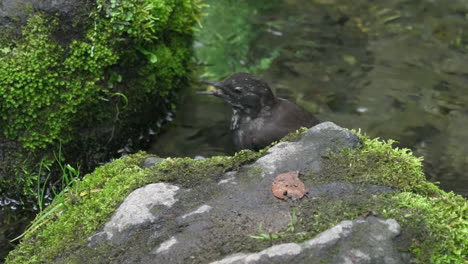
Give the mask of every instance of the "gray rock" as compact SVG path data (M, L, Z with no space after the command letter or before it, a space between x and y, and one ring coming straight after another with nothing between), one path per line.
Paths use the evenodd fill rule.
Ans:
M153 157L148 157L150 158L146 158L140 165L140 167L144 169L153 167L165 160L163 158Z
M192 212L190 212L182 216L181 215L181 219L185 219L184 220L189 217L200 214L206 213L212 209L212 207L208 205L203 205L199 207L199 208Z
M85 29L83 27L87 22L89 18L89 13L94 7L94 1L84 0L4 0L0 0L0 31L10 33L19 36L22 27L31 15L40 12L54 17L58 17L59 23L59 28L52 35L57 42L62 45L68 45L72 40L81 38Z
M171 249L171 247L178 243L178 241L174 236L160 244L161 245L150 253L154 254L163 254L167 252Z
M133 191L123 202L116 211L109 222L107 222L102 231L89 238L89 247L96 247L103 242L107 240L112 240L115 242L121 242L128 236L128 232L156 221L157 217L151 212L152 208L158 205L162 205L170 208L178 200L174 198L180 188L173 185L162 183L158 183L154 184L150 184Z
M149 185L134 192L127 198L101 232L90 238L89 246L95 248L110 243L113 247L105 247L106 256L91 260L85 257L93 252L75 253L73 260L77 263L100 263L108 261L108 256L112 256L114 263L211 263L282 263L286 261L294 263L394 263L403 263L393 240L401 232L398 223L390 219L386 220L371 217L342 222L336 226L301 244L291 243L277 245L265 249L266 245L250 254L238 252L250 250L259 242L250 237L260 233L279 234L288 228L292 220L291 208L299 205L312 210L317 200L344 199L352 199L357 203L365 201L374 194L394 191L386 186L367 186L342 182L335 182L311 186L309 197L293 202L286 202L275 198L271 192L271 185L276 173L291 170L320 172L323 157L330 151L335 152L345 147L355 147L359 142L356 135L329 122L318 125L304 132L297 142L285 142L271 148L266 154L252 165L244 166L237 171L226 172L213 179L209 179L187 191L162 183ZM151 159L144 162L148 166L160 160Z
M315 185L308 189L308 197L317 197L327 195L333 197L338 198L350 193L364 191L373 194L388 192L393 192L397 190L387 186L383 186L375 185L365 186L353 183L339 182L331 182L333 183L319 184Z
M66 0L2 0L0 3L0 19L5 18L21 17L28 14L28 11L37 10L52 14L58 13L64 15L71 15L83 5L90 1L84 0L76 0L72 1Z
M218 261L212 262L212 264L269 263L334 263L338 264L347 263L362 264L366 263L393 264L405 263L392 240L401 233L400 225L393 219L389 219L385 220L374 217L369 217L365 219L359 219L351 221L343 221L337 225L321 233L314 238L300 244L292 243L282 244L276 245L256 253L246 254L234 254Z
M331 122L325 122L319 124L304 132L301 139L295 142L283 142L276 145L267 151L266 155L256 161L254 165L263 168L263 176L268 175L277 174L286 171L298 170L302 172L310 170L316 172L320 171L322 162L321 158L330 152L336 152L344 148L354 148L359 142L358 136L338 126Z

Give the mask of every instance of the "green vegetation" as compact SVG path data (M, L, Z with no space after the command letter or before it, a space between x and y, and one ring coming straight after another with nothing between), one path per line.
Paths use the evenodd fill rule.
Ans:
M74 188L74 191L65 194L64 201L60 206L60 210L48 213L60 204L55 201L40 215L37 216L35 222L42 222L35 225L40 227L34 231L27 233L25 242L23 241L20 247L16 249L18 253L15 260L10 263L43 263L52 258L66 247L73 247L77 241L74 241L73 236L78 230L84 234L89 234L90 230L94 230L98 224L103 222L98 219L107 217L110 212L110 207L117 205L123 199L117 199L118 196L125 194L128 190L124 190L124 184L130 184L130 186L125 186L125 189L131 186L136 183L143 172L138 165L145 156L138 154L128 158L118 160L112 163L112 168L108 164L99 168L92 174L86 175L84 179L75 183L78 187ZM101 189L106 183L109 187L106 192ZM40 248L32 247L36 243L41 244ZM24 254L34 254L33 258ZM46 225L41 225L46 221L50 222ZM47 218L43 218L42 215L47 215ZM86 214L83 213L86 209Z
M215 157L205 160L199 160L186 158L168 159L152 168L142 170L139 166L149 155L142 152L115 161L98 168L91 174L86 175L83 180L75 182L73 186L58 199L57 199L38 216L34 222L35 228L26 234L25 239L7 258L7 263L46 263L61 254L66 253L85 242L87 238L106 222L108 218L128 194L137 188L150 183L162 181L174 183L189 188L207 181L215 180L221 173L229 168L237 169L244 163L258 158L260 154L250 151L242 151L231 157Z
M296 208L293 208L291 213L290 216L290 221L287 228L285 232L281 232L276 234L268 233L265 232L262 227L262 223L259 224L258 233L260 234L256 235L249 235L249 237L255 239L263 241L268 241L273 242L272 240L283 238L291 239L291 236L296 236L295 231L295 227L297 224L298 220L297 215Z
M301 242L312 237L344 220L356 218L371 210L379 212L385 217L395 218L401 225L403 229L403 235L409 241L414 241L410 248L419 263L465 263L468 257L468 201L462 197L451 192L447 193L441 190L434 184L426 181L422 169L421 158L414 157L409 149L392 148L393 141L384 142L378 139L371 139L358 133L361 141L361 146L355 150L345 149L339 153L330 155L324 165L323 171L319 174L309 174L305 176L315 184L342 181L370 185L381 185L394 187L397 193L385 193L377 195L363 191L353 194L345 199L327 197L314 200L313 204L300 205L300 213L298 217L304 220L299 230L307 233L299 235L294 241Z
M253 58L251 51L251 46L258 34L253 27L255 19L258 14L259 10L269 9L273 7L277 1L257 1L207 0L205 9L211 9L202 20L202 28L195 32L197 41L195 52L196 57L207 67L203 69L203 77L216 80L236 72L255 72L261 70L267 69L272 61L280 54L277 49L270 51L261 58Z
M358 132L354 131L360 136L361 145L357 150L345 149L331 158L335 161L328 169L330 170L324 173L329 175L325 178L311 176L318 181L332 181L334 177L343 177L343 174L334 174L331 170L339 170L345 173L343 178L349 182L384 185L394 187L404 191L408 191L415 192L426 195L435 195L443 192L432 183L426 181L422 168L422 158L415 157L409 149L392 148L394 141L390 140L386 142L382 141L377 138L373 139L363 136Z
M275 234L267 233L263 230L262 225L260 222L258 229L258 235L250 235L249 237L251 238L260 240L265 241L269 241L280 238L280 234Z
M63 130L71 128L72 118L84 103L96 102L99 98L98 93L101 89L97 84L104 76L104 68L117 62L117 56L108 45L104 36L95 39L93 56L91 56L91 44L84 42L73 42L70 46L69 58L63 60L64 49L50 38L52 33L56 28L58 21L54 18L48 18L44 15L38 14L31 17L23 30L23 38L19 43L0 58L0 95L4 98L4 102L0 108L1 126L5 135L11 138L18 139L26 149L33 150L37 148L42 148L56 140L63 136Z
M433 263L437 264L454 263L464 264L468 259L468 203L466 199L452 192L448 193L443 193L437 197L429 197L419 194L407 192L402 192L392 198L393 204L383 211L386 217L395 217L402 225L412 229L421 230L421 237L415 239L411 246L411 250L416 256L420 263ZM423 227L417 225L422 223Z
M80 173L79 167L76 169L69 164L63 164L64 158L62 155L60 147L58 154L54 153L55 161L51 161L46 158L42 159L39 165L39 170L35 178L36 184L36 188L34 196L37 200L36 205L39 210L35 221L29 225L29 226L21 235L11 240L13 241L17 240L31 233L44 223L49 216L51 214L64 205L66 193L77 193L79 185ZM58 191L52 188L54 202L54 206L49 207L46 212L45 210L47 203L47 192L47 188L49 184L49 180L52 173L51 170L51 166L56 162L60 168L62 173L60 186L58 186ZM46 175L44 180L41 179Z
M85 145L96 152L125 132L163 117L175 107L173 101L178 90L183 87L190 69L189 61L192 55L192 33L196 22L200 17L198 0L163 1L155 0L99 0L83 8L84 17L74 17L73 28L65 40L60 37L63 27L63 17L32 11L19 36L10 30L0 37L0 113L0 132L10 140L20 143L22 148L15 149L16 153L9 153L17 159L0 165L11 178L1 179L0 190L7 190L7 185L22 186L26 195L39 171L39 162L50 156L51 150L63 143L65 147L74 142L80 142L80 152L86 153ZM55 171L60 169L56 163Z
M187 60L191 54L190 47L191 33L194 22L198 18L196 1L187 0L180 3L147 0L142 3L136 1L98 0L96 9L90 14L91 22L87 25L82 39L73 39L69 45L60 44L53 36L59 25L59 19L39 13L31 15L19 41L0 47L0 95L5 101L0 107L1 123L6 136L19 140L29 150L43 148L58 139L65 141L70 139L66 132L73 129L73 123L81 118L76 113L103 100L108 100L119 92L129 98L130 110L137 109L137 103L147 96L152 94L167 95L174 85L170 85L174 78L187 76ZM118 68L134 66L137 76L122 76ZM102 86L103 82L107 77L109 86ZM125 82L130 88L115 84ZM110 71L110 66L118 67ZM137 80L144 77L145 81Z

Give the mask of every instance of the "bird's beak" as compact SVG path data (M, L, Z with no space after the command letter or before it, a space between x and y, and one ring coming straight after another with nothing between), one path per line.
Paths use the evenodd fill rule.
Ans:
M209 95L215 95L218 93L215 91L197 91L196 94Z
M238 102L238 99L233 96L232 92L224 86L222 82L215 82L203 80L200 82L202 83L210 85L208 89L209 90L197 92L197 94L205 94L214 95L224 100L225 102L229 104L234 108L242 109L244 107Z
M204 84L213 85L211 86L217 87L219 86L219 82L208 81L206 80L201 80L200 82Z
M221 86L220 82L215 82L203 80L202 79L201 83L210 85L209 89L205 91L199 91L195 93L200 94L205 94L219 96L222 94L222 84ZM214 86L214 90L213 88Z

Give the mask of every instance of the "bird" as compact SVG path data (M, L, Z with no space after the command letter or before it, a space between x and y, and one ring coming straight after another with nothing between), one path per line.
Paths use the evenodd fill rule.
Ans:
M302 127L311 127L319 123L319 120L313 115L291 101L275 96L267 83L262 79L252 74L241 72L234 74L219 82L205 81L203 82L215 86L216 90L200 92L202 94L208 94L216 96L222 99L231 106L233 111L230 124L230 128L233 133L233 142L237 151L245 149L258 150L262 149L274 142L279 140L288 134Z

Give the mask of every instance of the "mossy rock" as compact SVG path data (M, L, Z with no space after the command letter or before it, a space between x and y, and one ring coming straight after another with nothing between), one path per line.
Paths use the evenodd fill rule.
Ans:
M176 94L186 85L190 64L193 27L199 16L199 6L196 0L161 1L157 0L132 1L97 0L83 2L72 15L65 10L43 7L44 1L27 1L31 7L28 12L9 17L9 22L3 25L0 41L0 118L1 138L19 143L21 147L16 152L21 157L16 164L28 159L28 164L23 167L27 173L15 173L14 168L6 169L6 173L0 176L0 189L7 190L5 182L15 181L23 185L22 181L31 182L40 161L55 162L53 152L63 151L68 162L82 163L82 169L91 168L99 162L110 158L109 153L126 144L128 139L137 138L142 131L157 127L170 111L174 111ZM2 169L10 165L0 159ZM12 30L12 23L22 31Z
M285 243L301 243L344 220L354 219L367 214L377 214L382 217L395 219L401 225L402 233L397 242L415 263L464 263L467 259L468 202L461 196L442 191L435 185L426 181L421 169L421 159L414 157L408 149L394 149L391 143L358 135L360 143L351 149L331 135L336 128L327 123L300 134L300 132L287 138L296 142L283 142L259 152L243 151L232 157L215 157L205 160L184 158L157 160L155 166L140 167L151 156L142 152L113 162L100 167L73 186L60 199L56 199L37 219L18 248L10 253L6 263L83 263L105 263L109 258L122 259L128 251L144 255L139 260L151 257L153 261L161 256L147 253L158 248L172 236L184 236L188 244L193 240L210 249L198 252L195 259L186 256L191 262L204 263L216 260L237 252L257 252L275 245ZM146 184L163 182L178 186L186 190L177 195L178 202L173 209L162 207L153 208L152 213L163 215L162 222L148 223L140 230L131 230L127 241L115 243L104 243L96 249L87 247L90 237L102 228L122 201L134 190ZM278 167L272 168L264 164L279 164L285 158L302 157L306 163L312 159L293 150L298 148L308 151L304 144L314 145L321 138L329 142L329 149L323 144L310 170L304 166L301 170L301 178L310 189L309 197L295 202L285 202L278 200L270 193L272 181ZM206 204L212 207L211 211L192 221L182 219L196 208ZM238 210L228 201L236 201L241 208L248 209L250 214ZM206 225L211 227L199 238L196 231ZM340 193L319 190L334 190L334 185L346 191ZM216 240L225 243L216 246Z

